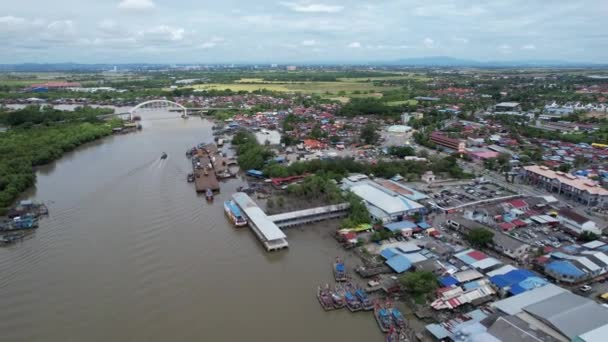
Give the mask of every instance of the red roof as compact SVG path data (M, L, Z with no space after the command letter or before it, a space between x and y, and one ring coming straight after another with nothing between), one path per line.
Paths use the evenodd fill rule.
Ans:
M503 231L508 231L514 228L514 226L513 224L508 222L503 222L505 223L500 223L499 226Z
M515 208L520 209L527 207L528 207L528 203L523 200L519 199L515 199L508 202L506 203L508 203Z
M517 227L523 227L528 225L523 221L518 219L517 219L515 220L513 220L512 223Z
M478 261L487 258L487 255L479 251L472 251L467 254L467 255L472 258Z

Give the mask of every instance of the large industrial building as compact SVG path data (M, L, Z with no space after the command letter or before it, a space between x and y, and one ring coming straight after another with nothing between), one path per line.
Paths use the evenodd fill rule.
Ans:
M422 213L426 210L424 206L408 198L410 194L405 195L401 189L394 188L390 189L376 182L366 179L360 179L356 177L350 177L343 182L343 189L348 190L363 200L367 207L372 219L384 223L399 221L408 216L418 213Z

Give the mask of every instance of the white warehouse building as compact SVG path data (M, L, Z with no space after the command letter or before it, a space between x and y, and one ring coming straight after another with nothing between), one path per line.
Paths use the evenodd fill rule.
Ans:
M385 223L402 220L405 216L412 215L416 213L423 213L425 209L423 205L408 199L387 189L383 191L381 186L374 186L366 182L359 184L355 184L351 186L349 190L364 201L370 213L372 219Z

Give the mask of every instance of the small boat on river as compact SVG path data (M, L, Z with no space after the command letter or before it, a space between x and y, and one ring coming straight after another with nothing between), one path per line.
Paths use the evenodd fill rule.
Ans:
M347 291L345 293L346 307L352 312L361 311L362 307L360 302L351 292Z
M208 188L207 190L206 188L205 198L206 196L207 201L213 201L214 197L213 191L212 190Z
M390 313L388 309L379 305L376 305L374 309L374 316L380 328L383 333L388 333L393 327L393 322Z
M320 286L318 288L317 294L317 298L322 307L325 311L333 310L334 309L334 305L332 297L328 286L327 284L324 288Z
M355 290L355 294L361 303L363 309L367 311L372 310L373 310L374 306L373 302L372 302L367 293L364 289L360 288L359 288Z
M167 159L168 156L167 153L163 152L161 156L161 160Z
M331 292L331 294L334 306L337 309L343 308L346 304L344 296L345 292L341 287L340 285L337 285L334 291Z
M338 282L342 282L347 280L345 265L341 258L337 257L333 265L333 269L335 281Z
M230 200L224 202L224 207L225 213L230 220L233 224L234 226L238 227L242 227L247 225L247 221L244 217L239 208L234 201Z

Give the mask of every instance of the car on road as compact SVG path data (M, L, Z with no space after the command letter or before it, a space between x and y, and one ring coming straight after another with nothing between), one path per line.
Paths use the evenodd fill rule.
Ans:
M578 289L582 292L587 292L592 290L592 287L590 285L586 284L582 286Z

